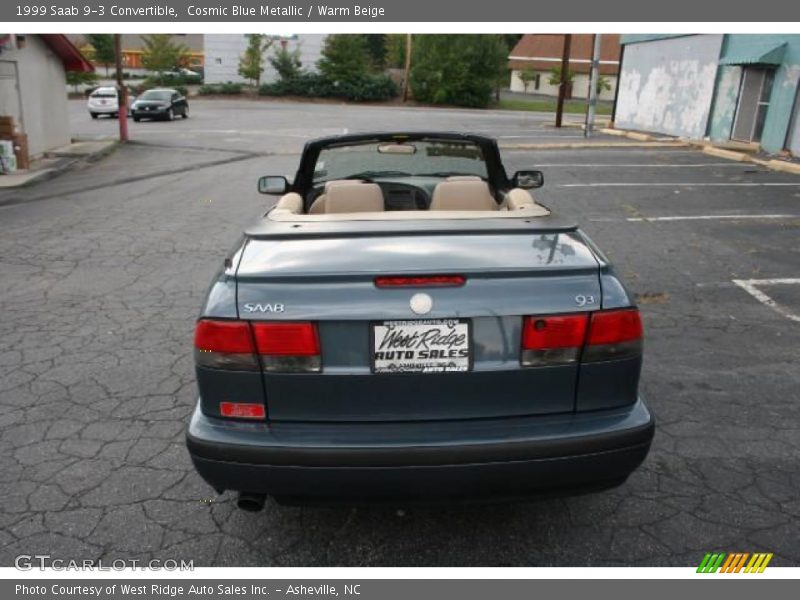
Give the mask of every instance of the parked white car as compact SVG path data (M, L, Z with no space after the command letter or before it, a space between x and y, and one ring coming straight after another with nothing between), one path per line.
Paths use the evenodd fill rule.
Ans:
M91 117L96 119L101 115L108 115L112 117L117 117L119 112L119 102L117 88L108 86L110 87L100 87L95 90L88 96L87 107ZM130 113L130 107L128 107L128 113Z

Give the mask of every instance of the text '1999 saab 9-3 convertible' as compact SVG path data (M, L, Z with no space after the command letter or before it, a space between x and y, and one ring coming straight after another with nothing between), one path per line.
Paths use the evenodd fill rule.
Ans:
M642 354L642 322L632 298L600 251L575 224L536 202L529 191L544 184L541 171L520 171L508 178L494 139L472 134L420 132L346 135L321 139L306 144L293 183L280 175L260 178L259 191L282 196L274 207L248 229L212 283L196 327L194 343L199 400L187 431L187 446L197 471L216 491L237 491L241 509L260 510L269 494L282 503L464 501L517 498L546 492L566 494L619 486L648 455L655 423L638 393Z

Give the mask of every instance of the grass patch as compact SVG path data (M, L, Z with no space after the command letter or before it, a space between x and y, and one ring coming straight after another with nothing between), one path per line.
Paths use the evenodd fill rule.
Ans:
M542 112L556 112L556 99L549 100L501 99L495 108L506 110L516 110ZM572 114L585 114L586 110L586 101L567 100L564 104L564 112ZM596 115L611 115L611 106L604 104L597 104Z

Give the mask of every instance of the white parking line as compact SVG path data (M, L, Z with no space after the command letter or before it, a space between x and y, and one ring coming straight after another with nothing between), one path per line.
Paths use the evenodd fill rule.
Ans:
M771 308L783 316L795 322L800 322L800 315L795 314L783 306L774 301L772 298L758 288L758 286L785 285L800 284L800 278L783 278L781 279L764 279L758 280L754 279L748 280L733 280L733 283L745 290L761 303Z
M587 183L557 184L553 187L573 188L590 187L800 187L800 182L715 182L711 183L707 182L696 183L682 182L671 183L653 182L605 182L603 183Z
M647 217L631 217L624 220L628 222L665 222L695 220L729 220L752 219L789 219L800 218L800 214L728 214L724 215L697 215L675 216Z

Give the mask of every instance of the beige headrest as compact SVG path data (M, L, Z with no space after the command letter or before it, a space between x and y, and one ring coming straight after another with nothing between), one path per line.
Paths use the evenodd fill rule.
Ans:
M327 213L382 212L384 209L384 199L380 186L373 183L353 183L349 185L341 184L332 186L325 194L324 208L322 212Z
M325 182L324 190L327 191L332 187L340 185L350 185L358 183L363 183L363 180L351 179L353 180L347 179L342 180L332 180Z
M435 187L429 210L473 210L490 211L498 210L498 204L492 196L487 183L481 180L463 180L459 181L447 181L440 183Z

